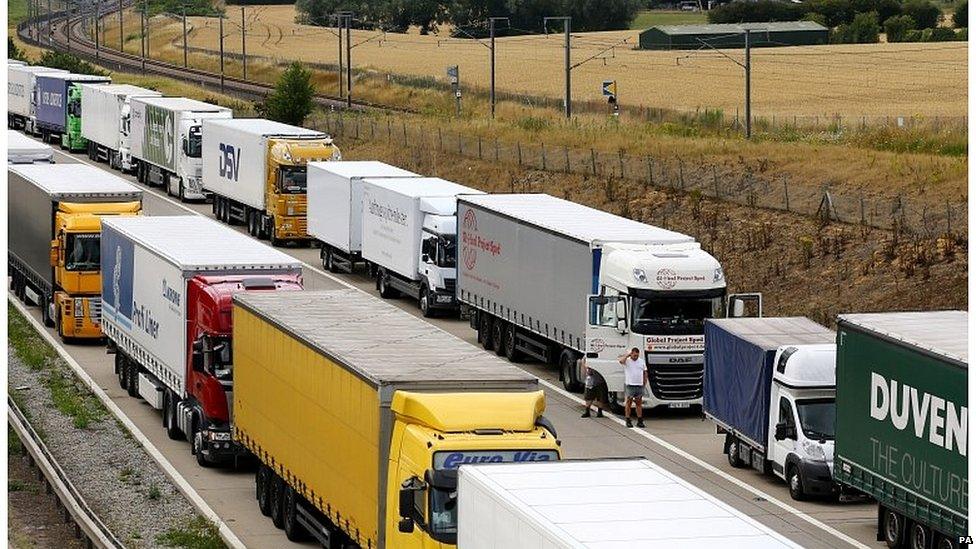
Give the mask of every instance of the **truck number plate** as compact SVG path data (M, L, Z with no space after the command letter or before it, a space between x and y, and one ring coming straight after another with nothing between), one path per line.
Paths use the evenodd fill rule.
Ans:
M453 299L453 296L449 295L438 295L435 300L439 303L451 303Z
M669 408L678 409L683 409L690 408L691 405L688 403L672 403L668 405Z

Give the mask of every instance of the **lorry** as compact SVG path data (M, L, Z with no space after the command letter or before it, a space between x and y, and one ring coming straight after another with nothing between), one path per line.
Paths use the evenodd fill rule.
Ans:
M8 130L7 134L8 158L8 164L31 164L54 163L54 150L49 145L35 141L19 132L14 130Z
M367 178L386 178L419 177L419 175L379 161L335 161L331 162L313 162L308 164L307 207L308 234L319 243L322 267L332 272L352 272L357 263L362 263L362 179Z
M235 120L207 120L204 124L203 170L204 188L213 194L213 213L218 220L230 224L240 223L247 226L249 234L260 239L269 239L274 246L289 242L308 243L306 215L306 189L307 163L314 161L341 160L340 152L328 134L264 119L240 119Z
M438 178L418 177L417 178L377 179L363 179L362 256L368 263L381 297L391 298L404 294L416 300L425 318L433 316L436 311L455 311L459 308L456 296L457 266L457 201L459 196L485 194L481 191Z
M526 357L557 364L564 387L572 392L581 388L583 362L604 377L612 406L623 402L624 376L616 357L636 347L647 364L649 382L643 400L644 407L666 406L684 408L701 403L705 319L725 316L727 298L733 305L729 311L741 317L749 299L762 299L756 294L727 296L722 265L689 236L649 225L544 194L493 194L458 198L459 263L458 300L483 346L516 361Z
M543 415L546 400L535 377L399 309L357 290L346 290L237 294L234 298L235 381L234 400L234 435L261 461L255 476L258 507L294 542L311 536L324 546L402 549L455 546L457 470L462 463L555 460L561 456L554 427Z
M646 459L620 459L568 460L546 463L463 464L458 471L458 546L467 549L556 549L720 547L765 548L800 548L795 543L701 489Z
M840 314L837 323L837 429L834 473L841 485L863 492L878 501L877 530L879 539L890 547L935 548L941 549L960 548L971 534L968 529L968 312L961 311Z
M202 121L215 118L228 119L233 115L232 109L181 97L130 97L130 147L138 182L152 186L162 186L168 194L178 196L181 201L189 199L206 199L202 182Z
M121 387L132 397L140 397L163 414L163 426L172 440L189 439L191 453L201 466L235 461L245 453L231 440L230 427L234 373L231 304L233 294L243 291L289 291L302 289L301 264L297 260L200 215L105 219L102 242L103 294L103 328L108 339L108 349L115 354L115 370Z
M131 110L130 97L161 97L159 92L135 86L123 84L107 84L100 85L80 84L82 110L81 121L82 136L86 140L88 157L93 160L107 162L111 168L127 173L132 171L133 166L131 152Z
M804 317L708 319L705 324L705 364L703 410L705 416L715 422L718 433L725 435L724 450L732 467L749 466L760 472L769 472L786 481L792 499L802 500L812 496L838 496L840 488L833 478L833 460L835 427L835 336L832 331Z
M40 66L8 65L7 69L8 79L7 109L8 115L8 128L25 130L25 132L33 135L37 133L36 124L35 99L36 75L50 73L67 73L67 71Z
M44 324L55 327L61 340L102 338L100 246L101 222L110 217L137 216L141 211L142 190L115 175L91 166L76 164L8 165L8 273L14 294L24 302L31 302L39 306Z
M106 76L65 73L41 73L36 76L35 96L36 127L46 142L59 143L62 149L66 149L72 152L86 150L87 144L81 133L82 112L80 84L111 83L110 77Z

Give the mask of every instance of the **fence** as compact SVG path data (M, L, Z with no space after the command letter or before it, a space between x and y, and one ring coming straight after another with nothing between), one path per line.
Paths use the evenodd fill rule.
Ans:
M332 111L313 121L315 125L342 140L383 140L407 149L423 151L428 149L507 165L523 169L588 176L601 180L600 186L606 200L629 202L628 189L618 183L632 182L645 189L656 188L698 196L705 196L746 206L790 212L820 219L896 231L900 233L933 238L945 233L968 235L968 204L912 199L900 196L880 198L855 195L838 188L794 181L786 177L773 179L748 167L723 165L709 162L703 158L659 158L561 146L555 147L540 143L508 142L444 131L439 127L408 125L391 117L380 119L353 113ZM532 192L538 189L513 185L509 192Z

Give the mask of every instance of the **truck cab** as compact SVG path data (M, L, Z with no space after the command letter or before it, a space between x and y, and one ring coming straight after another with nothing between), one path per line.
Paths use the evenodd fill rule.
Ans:
M428 316L433 309L447 309L457 307L456 294L457 269L456 265L457 249L457 236L456 201L452 198L447 199L425 199L428 204L428 212L424 218L418 271L423 281L422 286L428 289L419 296L419 307ZM435 207L439 202L443 202L440 207Z
M307 164L314 161L341 160L339 149L332 143L331 139L320 139L310 140L271 138L268 142L266 193L267 212L261 218L261 233L269 237L274 245L283 240L300 240L308 238L306 217L307 207Z
M474 393L454 394L416 393L401 391L395 394L391 406L394 416L386 484L386 547L407 548L436 548L451 547L457 545L458 469L463 464L484 463L554 461L561 457L554 430L541 415L546 405L542 391L527 393Z
M65 131L61 137L61 144L62 148L72 151L84 150L87 145L87 141L82 135L81 127L82 121L82 91L80 85L76 83L73 83L68 86L67 93L67 98Z
M180 141L179 154L176 170L176 174L182 174L182 197L188 199L202 199L206 197L203 190L202 183L202 127L200 119L192 118L182 118L180 122L179 137ZM174 181L170 181L170 185L174 185ZM172 194L172 189L166 189Z
M119 127L120 140L116 168L125 173L133 173L135 170L131 149L131 105L127 97L120 110Z

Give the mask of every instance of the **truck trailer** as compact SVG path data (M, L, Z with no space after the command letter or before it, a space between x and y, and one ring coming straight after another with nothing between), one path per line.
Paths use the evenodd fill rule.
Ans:
M8 273L11 277L13 292L23 301L39 305L45 325L54 326L61 339L77 338L93 339L102 337L100 244L101 222L109 217L136 216L141 212L142 190L115 175L91 166L76 164L56 164L52 165L8 165Z
M8 148L8 164L47 164L54 163L54 150L49 145L42 143L36 141L15 130L8 130L7 134Z
M644 406L686 407L701 403L705 318L725 317L726 297L726 283L721 265L689 236L641 223L544 194L496 194L460 197L458 201L459 263L458 296L482 345L516 361L528 357L557 364L566 390L580 389L582 359L605 379L612 403L623 403L624 379L617 357L637 346L648 367L649 387L645 387Z
M15 129L21 129L28 133L33 135L37 133L36 124L35 99L36 75L50 73L68 73L64 70L38 66L8 65L7 69L8 79L8 100L7 104L8 116L8 128Z
M46 142L59 143L62 149L66 149L72 152L85 150L87 145L81 131L82 119L81 91L80 87L81 83L97 84L111 84L111 77L105 76L65 73L40 73L36 77L35 95L36 127Z
M836 410L835 401L835 333L804 317L781 317L776 318L746 318L707 320L705 327L705 366L703 408L704 415L716 423L719 434L725 434L724 450L732 467L750 466L760 472L769 471L786 481L792 498L800 501L810 496L837 496L840 488L833 479L833 460Z
M204 124L203 170L204 188L214 194L213 213L218 220L225 223L246 225L249 233L256 238L269 239L273 246L288 242L307 243L306 200L307 163L314 161L341 160L341 156L328 134L264 119L239 119L235 120L207 120Z
M102 268L110 275L103 278L104 328L110 351L115 353L115 369L121 387L132 397L141 397L154 408L162 411L164 427L172 440L187 438L200 466L232 461L243 455L242 449L231 441L230 426L234 372L231 315L231 296L242 291L276 292L302 289L301 264L297 260L200 215L106 219L102 244Z
M343 547L349 542L363 548L405 549L456 545L457 468L464 463L558 460L559 448L553 427L542 415L546 404L538 379L401 310L357 290L269 294L247 293L234 296L235 383L234 400L234 434L261 462L256 475L256 494L260 510L296 542L310 535L326 547Z
M363 179L362 256L369 264L381 297L392 298L402 293L417 301L424 316L429 317L436 311L457 310L456 288L457 272L457 199L463 195L483 195L481 191L438 178L419 178L375 179Z
M323 267L331 272L352 272L356 264L362 262L362 180L367 177L375 179L386 178L419 177L418 174L378 161L336 161L332 162L313 162L308 164L307 214L308 224L308 234L320 244L320 253Z
M95 85L81 84L81 123L82 137L86 139L88 157L93 160L106 162L114 169L129 173L133 168L130 139L131 131L131 97L161 97L159 92L135 86L123 84Z
M209 119L229 119L233 116L232 109L186 98L142 97L130 97L130 120L131 152L138 181L151 186L163 186L168 194L178 196L181 200L192 199L205 199L202 180L202 121Z
M891 547L950 549L960 547L968 532L968 312L958 311L894 313L848 314L838 316L837 351L837 431L834 473L841 484L872 496L878 503L878 539Z
M597 460L570 460L548 463L513 463L462 465L458 473L458 546L467 549L609 549L613 548L668 549L700 547L747 548L800 548L797 544L690 483L645 459L601 459Z

